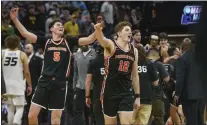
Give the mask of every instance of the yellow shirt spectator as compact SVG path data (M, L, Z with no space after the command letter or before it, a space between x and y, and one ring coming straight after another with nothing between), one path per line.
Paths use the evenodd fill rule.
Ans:
M74 37L79 36L79 28L77 22L76 24L77 16L76 15L72 15L72 17L71 21L68 21L68 22L64 24L64 28L67 35L72 36Z

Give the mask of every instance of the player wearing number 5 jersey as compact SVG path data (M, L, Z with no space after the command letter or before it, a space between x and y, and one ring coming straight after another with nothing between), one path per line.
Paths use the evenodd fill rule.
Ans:
M23 36L28 39L33 43L36 43L40 45L44 48L44 61L42 71L42 73L38 82L37 87L34 94L28 117L29 117L29 124L33 125L38 124L37 117L42 107L43 108L47 108L52 111L51 122L53 124L60 124L60 120L62 112L65 106L65 101L67 93L67 87L66 78L68 77L70 69L70 61L72 55L70 49L75 45L86 45L91 43L95 41L95 33L94 33L87 37L78 39L74 38L67 39L63 38L64 30L63 25L61 20L55 20L49 25L49 29L52 35L52 38L46 38L38 36L26 30L24 26L20 23L17 17L18 15L18 8L12 8L10 13L10 17L21 34Z
M130 44L130 40L132 35L131 30L131 25L127 22L120 22L115 29L116 33L118 36L117 41L114 41L104 38L102 31L103 27L101 23L95 25L95 31L97 39L101 46L104 47L105 67L105 81L102 86L103 102L103 108L105 123L106 125L111 124L117 124L117 114L119 114L120 119L120 123L123 124L129 125L131 122L133 114L133 102L134 100L132 96L132 84L135 92L135 110L137 110L140 105L139 90L139 80L137 71L138 57L137 49L136 49Z

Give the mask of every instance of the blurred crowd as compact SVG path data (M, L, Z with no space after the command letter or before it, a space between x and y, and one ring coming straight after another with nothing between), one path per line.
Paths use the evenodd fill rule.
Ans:
M143 38L146 36L149 31L151 25L155 21L156 15L156 11L155 9L156 3L150 2L129 2L125 1L121 2L99 2L89 1L85 2L77 1L57 1L59 2L51 1L48 2L44 1L38 1L34 2L28 1L21 2L9 1L2 1L2 9L1 13L2 21L2 26L1 30L2 34L2 42L6 36L12 34L16 34L21 36L15 28L12 23L9 17L9 12L11 8L16 6L19 7L19 19L29 31L33 32L38 35L43 36L50 36L50 34L48 26L53 19L59 18L63 20L65 31L65 35L71 36L73 37L86 36L92 33L94 29L93 28L93 24L95 24L97 20L104 21L105 23L106 34L104 35L108 38L111 38L111 34L113 34L114 27L118 22L123 21L128 21L133 25L132 28L135 29L139 28L142 32ZM22 46L23 46L29 42L22 37ZM96 15L101 14L100 18ZM38 47L35 47L36 51ZM4 42L1 43L4 45Z

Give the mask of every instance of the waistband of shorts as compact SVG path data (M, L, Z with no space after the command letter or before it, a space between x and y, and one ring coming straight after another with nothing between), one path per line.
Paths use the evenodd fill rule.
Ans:
M66 78L53 76L50 76L42 75L41 77L51 80L55 80L66 81L68 79Z

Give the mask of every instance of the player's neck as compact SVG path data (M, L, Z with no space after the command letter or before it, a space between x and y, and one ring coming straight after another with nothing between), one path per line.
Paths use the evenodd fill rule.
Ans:
M125 50L129 50L129 43L120 39L116 39L118 40L116 41L119 46L123 49Z
M11 51L15 51L19 49L18 48L12 49L8 48L10 52Z
M52 40L55 41L60 41L62 37L62 36L54 34L52 36Z

